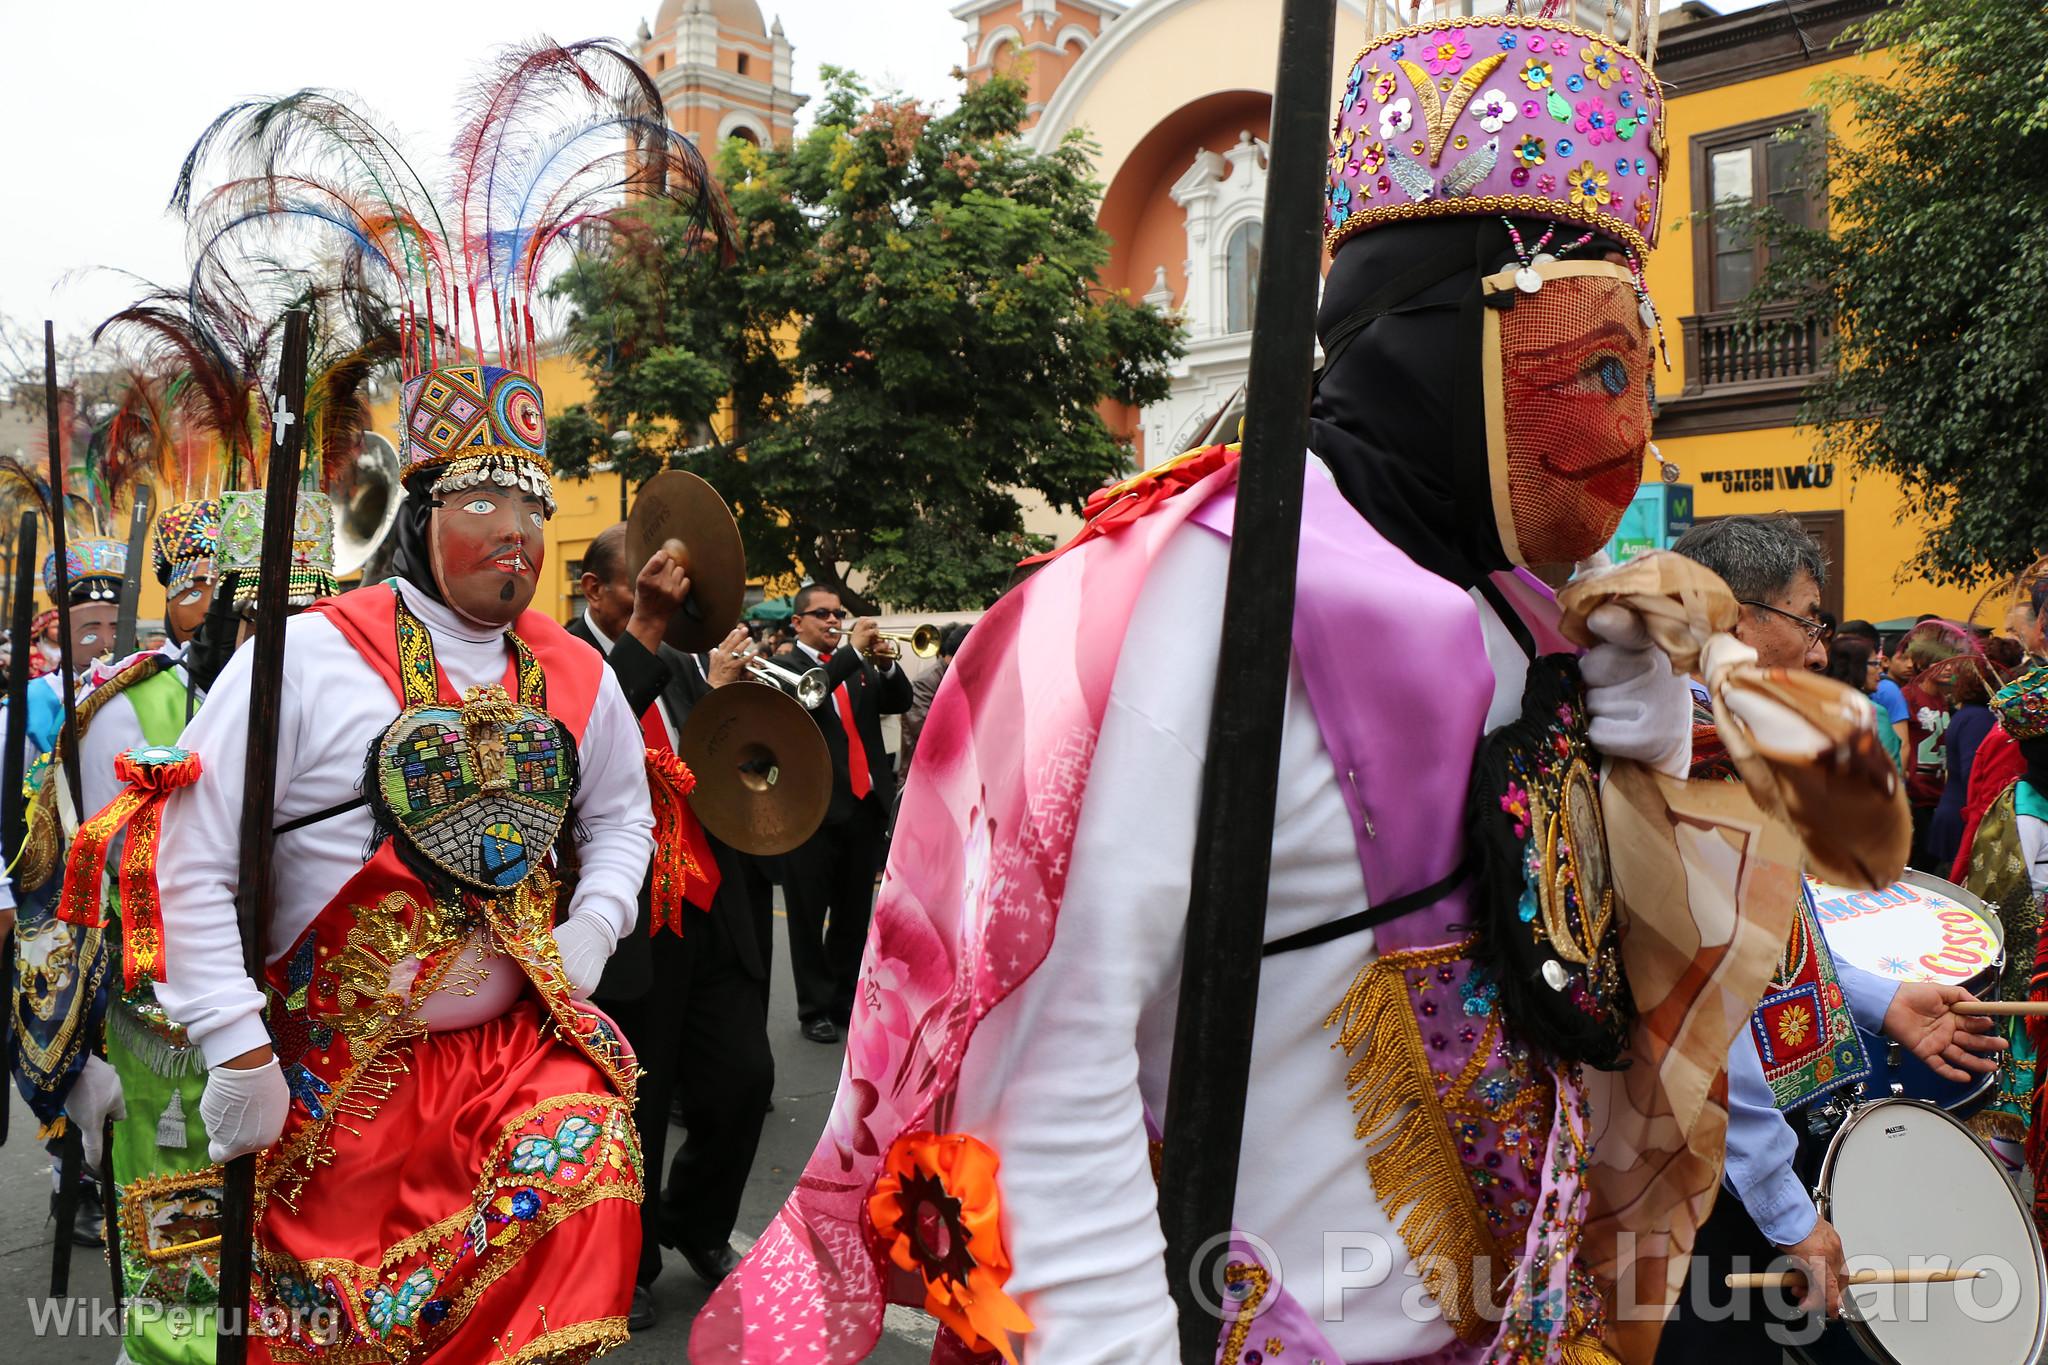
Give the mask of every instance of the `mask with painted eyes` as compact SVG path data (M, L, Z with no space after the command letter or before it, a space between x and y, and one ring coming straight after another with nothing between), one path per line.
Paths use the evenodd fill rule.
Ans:
M209 574L199 574L167 594L165 614L167 633L174 642L183 643L192 639L205 617L213 600L215 581Z
M1572 564L1592 554L1611 538L1638 488L1651 425L1648 394L1652 342L1628 269L1604 260L1564 260L1534 266L1541 287L1530 293L1517 286L1517 271L1503 271L1482 282L1487 305L1481 354L1488 468L1497 530L1508 559L1521 565Z
M461 615L486 625L510 625L531 604L544 556L543 531L547 510L540 499L528 491L482 483L474 487L437 491L426 531L432 572L443 599Z

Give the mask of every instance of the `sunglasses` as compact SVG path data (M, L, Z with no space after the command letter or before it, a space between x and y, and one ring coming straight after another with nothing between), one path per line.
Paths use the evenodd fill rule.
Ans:
M821 620L831 619L844 621L851 615L846 609L824 609L820 608L805 611L798 614Z

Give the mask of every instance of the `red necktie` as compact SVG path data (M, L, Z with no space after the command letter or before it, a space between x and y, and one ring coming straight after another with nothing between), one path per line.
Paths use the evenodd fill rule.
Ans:
M835 689L836 706L847 738L849 775L852 793L856 800L864 799L872 789L872 781L864 748L855 720L851 704L850 682Z
M658 697L640 716L640 723L646 747L661 752L673 752L673 748L661 710L662 702Z

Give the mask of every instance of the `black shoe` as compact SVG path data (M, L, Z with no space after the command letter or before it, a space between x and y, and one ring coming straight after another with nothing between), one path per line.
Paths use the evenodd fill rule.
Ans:
M87 1248L101 1248L104 1244L104 1211L95 1191L90 1186L81 1186L71 1236L72 1245ZM49 1218L53 1223L57 1215L58 1195L54 1191L50 1195Z
M640 1332L652 1328L656 1323L658 1317L648 1286L635 1284L627 1321L629 1332Z
M678 1248L686 1263L695 1274L709 1286L717 1287L737 1266L742 1258L728 1243L705 1249Z
M840 1040L840 1033L831 1020L823 1018L816 1018L802 1022L802 1034L808 1041L824 1044L837 1044Z

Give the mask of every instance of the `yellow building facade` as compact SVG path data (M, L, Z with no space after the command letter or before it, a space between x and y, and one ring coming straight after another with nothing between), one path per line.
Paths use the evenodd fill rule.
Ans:
M1978 593L1899 576L1929 530L1927 520L1890 476L1820 461L1814 432L1796 426L1800 394L1825 360L1825 337L1789 320L1776 323L1763 341L1744 334L1734 311L1767 259L1768 247L1713 221L1714 203L1771 201L1780 209L1823 222L1805 190L1804 148L1777 135L1780 128L1814 118L1815 82L1842 72L1883 74L1888 64L1882 52L1860 52L1842 36L1883 7L1882 0L1795 0L1675 25L1667 14L1656 70L1667 91L1668 164L1662 239L1647 262L1647 277L1669 336L1672 370L1659 369L1655 442L1694 491L1695 518L1786 511L1800 516L1829 549L1834 570L1825 605L1842 617L1887 622L1931 612L1963 620L1971 611Z

